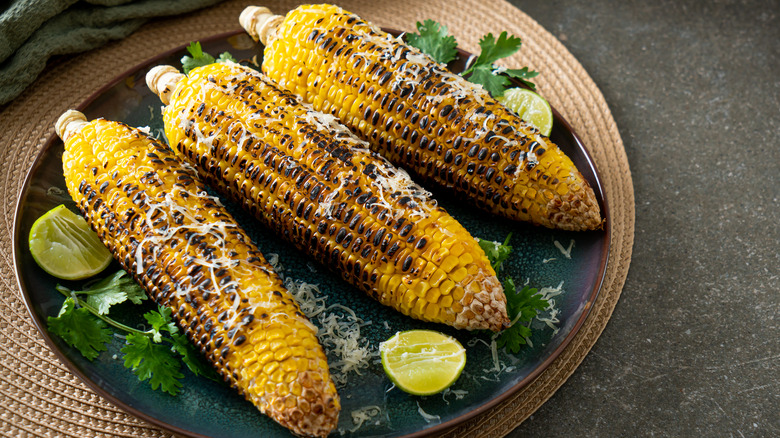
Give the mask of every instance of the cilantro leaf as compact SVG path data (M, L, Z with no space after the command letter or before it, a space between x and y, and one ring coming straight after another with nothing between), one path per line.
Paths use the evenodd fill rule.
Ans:
M485 253L491 265L497 273L502 267L503 262L508 258L514 248L508 245L512 235L511 232L503 243L496 242L477 238L478 243Z
M501 332L499 336L496 339L496 344L497 348L504 348L509 352L515 354L519 353L523 345L527 344L527 340L531 335L531 329L525 325L516 323L509 328Z
M202 51L201 45L199 41L191 42L187 49L191 56L184 55L181 60L183 71L186 75L191 70L197 67L208 65L214 63L215 61L214 57Z
M447 63L455 59L457 55L457 43L454 37L448 35L448 28L431 19L427 19L423 23L417 22L416 24L419 34L411 33L406 35L407 42L412 46L418 48L424 53L430 56L438 63Z
M180 371L180 365L173 352L169 347L154 342L147 336L130 332L126 337L127 344L120 350L124 355L124 366L129 369L142 381L149 379L151 387L155 390L159 387L164 391L172 395L176 395L183 384L178 380L185 376Z
M96 309L100 315L104 315L108 313L111 306L129 300L135 304L140 304L142 301L147 299L145 292L124 270L118 270L117 272L99 281L93 283L81 290L73 291L57 284L56 288L67 295L73 293L78 294L87 295L86 303Z
M468 81L482 85L493 97L498 97L503 95L505 89L513 83L505 76L496 73L492 65L481 65L473 68L468 78Z
M535 78L539 73L536 71L531 70L530 71L528 67L524 67L520 69L507 69L503 70L503 73L513 78L518 79L532 90L536 90L535 84L527 79Z
M219 381L218 377L214 369L204 364L202 360L200 360L192 344L185 335L178 333L172 335L173 344L170 349L181 356L181 359L191 372L196 375L205 377L215 381Z
M227 61L238 62L229 52L222 52L216 60L216 62L225 62Z
M507 278L503 283L507 299L507 312L511 320L517 320L523 322L529 322L537 316L538 312L548 308L549 302L540 294L536 288L525 286L517 293L516 286L511 278Z
M171 317L172 311L170 308L162 306L158 306L158 311L150 311L144 314L143 316L152 327L151 332L155 343L159 343L162 339L162 331L166 331L172 334L178 333L178 328L173 321Z
M513 84L507 76L519 79L534 90L536 85L527 80L538 75L536 71L529 71L527 67L516 69L499 68L494 65L494 61L510 56L518 51L522 43L520 38L510 35L505 31L497 39L490 33L484 36L479 43L481 50L480 54L472 65L461 74L471 82L481 84L494 98L503 95L505 89Z
M497 41L490 32L479 41L481 52L474 65L490 65L500 59L510 56L519 50L522 43L520 38L512 35L508 35L504 30L499 36Z
M100 351L107 350L106 343L110 341L112 336L111 330L107 328L105 323L94 316L85 308L76 308L76 304L73 298L67 298L64 303L57 317L48 317L47 321L50 332L62 338L66 343L79 350L84 357L91 361L97 357Z
M224 52L216 59L211 55L203 51L199 41L189 43L191 44L186 48L190 56L185 55L181 60L183 72L187 74L194 68L203 66L218 62L227 62L225 61L239 62L228 52Z
M515 354L519 352L522 346L526 344L531 334L531 330L526 323L529 323L537 316L538 312L543 311L549 307L549 302L539 293L537 289L525 286L517 293L515 283L511 278L507 278L503 283L504 289L507 299L507 313L513 323L511 327L501 332L496 339L497 347L504 347L508 351Z

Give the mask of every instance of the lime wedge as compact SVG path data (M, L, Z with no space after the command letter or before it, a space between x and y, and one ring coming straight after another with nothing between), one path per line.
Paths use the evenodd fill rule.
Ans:
M508 108L516 113L521 118L538 129L542 135L549 136L553 125L553 115L549 104L546 100L536 93L527 89L521 88L510 88L505 91L503 95L497 99Z
M387 375L395 385L405 392L415 395L430 395L438 393L452 385L459 377L466 363L466 351L456 339L441 333L429 330L413 330L398 333L380 345L381 362Z
M90 277L102 271L111 263L112 255L81 216L72 212L62 204L47 212L35 221L30 231L29 240L30 251L37 264L48 273L61 279L70 280L77 280Z

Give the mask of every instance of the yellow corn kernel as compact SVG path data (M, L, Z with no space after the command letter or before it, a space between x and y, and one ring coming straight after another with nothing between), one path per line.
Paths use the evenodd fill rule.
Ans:
M482 87L475 87L419 51L347 11L333 5L302 5L289 12L265 43L262 71L273 80L291 90L298 90L301 97L319 111L334 111L353 132L370 141L373 149L397 165L405 167L466 197L491 212L517 220L527 220L546 227L573 230L595 229L602 223L600 210L593 191L571 160L552 141L494 99ZM504 185L525 186L535 191L529 199L537 206L525 212L516 208L523 196L516 191L503 191ZM573 197L558 195L557 184L578 183L582 190L576 190ZM536 191L556 194L552 204L535 199ZM548 172L549 168L564 169L571 175L564 180ZM354 101L329 99L339 92L356 95ZM567 206L579 199L583 208L577 209L556 207L557 202ZM446 83L446 87L423 86L420 77L430 84ZM307 76L297 74L301 67L313 71ZM257 38L256 26L246 29ZM386 123L389 119L398 120L400 124ZM452 155L458 155L463 159L453 160Z
M324 354L311 327L278 277L248 236L214 197L208 195L198 176L167 147L144 133L119 123L103 120L88 121L78 112L68 112L57 122L57 132L64 137L63 170L68 191L85 217L124 268L134 276L158 304L168 306L182 330L200 349L224 379L237 388L263 412L300 435L326 436L336 425L340 402L331 381ZM323 383L311 388L326 409L305 421L293 421L273 409L274 403L288 392L290 385L280 385L269 378L277 366L266 337L277 330L282 333L280 351L292 351L283 344L307 345L305 350L297 352L307 365L294 376L317 375ZM268 330L270 320L279 321L285 328ZM252 315L254 319L244 321L240 315Z
M233 63L219 63L192 69L186 77L179 78L163 111L166 135L175 152L189 161L203 177L213 181L217 190L240 202L264 224L359 288L375 297L381 302L418 319L428 320L409 296L424 297L431 285L430 277L436 275L435 283L473 281L488 285L487 292L491 297L490 310L478 318L444 318L453 308L441 308L433 322L456 322L456 328L500 330L508 320L502 289L485 255L468 232L405 174L370 152L367 144L336 123L332 116L318 113L294 99L266 77L251 69ZM338 105L337 97L355 93L331 88L343 75L326 75L318 66L307 65L305 69L293 68L294 73L310 71L303 85L324 87L328 93L311 95L320 104ZM351 104L376 113L382 105L369 99L357 99ZM468 279L452 275L465 265L479 273ZM380 116L367 118L364 123L384 123L386 119ZM472 255L469 264L459 265L463 253ZM452 246L458 246L459 256L449 258ZM278 334L269 331L265 339L273 342ZM425 281L402 284L402 279Z

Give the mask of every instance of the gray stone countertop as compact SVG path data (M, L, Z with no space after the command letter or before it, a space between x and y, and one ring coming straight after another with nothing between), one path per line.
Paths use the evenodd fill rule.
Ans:
M636 200L636 230L632 261L622 296L607 327L585 360L558 392L509 437L613 436L732 437L780 437L780 232L780 1L730 1L510 0L563 42L589 73L606 98L624 142L631 168Z

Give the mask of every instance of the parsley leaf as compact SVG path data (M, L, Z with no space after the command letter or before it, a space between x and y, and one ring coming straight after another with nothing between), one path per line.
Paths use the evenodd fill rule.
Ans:
M419 49L424 53L429 55L438 63L447 63L455 59L457 55L457 43L454 37L448 35L448 28L431 19L427 19L423 23L417 22L416 24L419 34L412 33L406 34L406 40L410 45Z
M111 330L107 328L105 323L91 314L87 309L82 307L76 308L76 304L73 298L67 298L64 303L57 317L48 317L47 321L50 332L62 338L66 343L79 350L84 357L91 361L97 357L100 351L107 350L106 343L110 341L112 336Z
M481 51L476 61L461 74L471 82L481 84L494 98L503 95L505 89L513 84L507 76L519 79L531 88L535 89L534 84L527 80L538 75L536 71L529 71L527 67L516 69L499 68L494 65L494 61L510 56L519 50L522 43L520 38L508 34L504 30L497 39L490 32L479 41Z
M513 247L508 245L512 235L511 232L503 243L485 240L477 238L478 243L485 253L491 265L497 273L499 272L502 267L503 263L510 255Z
M183 384L178 380L184 376L180 371L180 365L170 348L164 345L152 342L151 338L141 334L131 333L126 336L127 344L120 350L124 355L124 366L129 369L142 381L149 379L152 389L156 390L160 387L171 395L176 395Z
M523 345L527 344L527 339L531 334L531 330L527 324L537 316L538 312L543 311L549 307L549 302L539 293L537 289L525 286L517 293L514 281L510 278L506 278L503 284L507 300L507 313L513 323L511 327L501 332L496 339L497 347L504 347L511 353L518 353Z
M87 295L86 303L96 309L100 315L104 315L108 313L111 306L129 300L135 304L140 304L142 301L147 299L145 292L124 270L118 270L117 272L99 281L95 282L81 290L73 291L58 284L56 288L67 295L73 293L78 294Z

